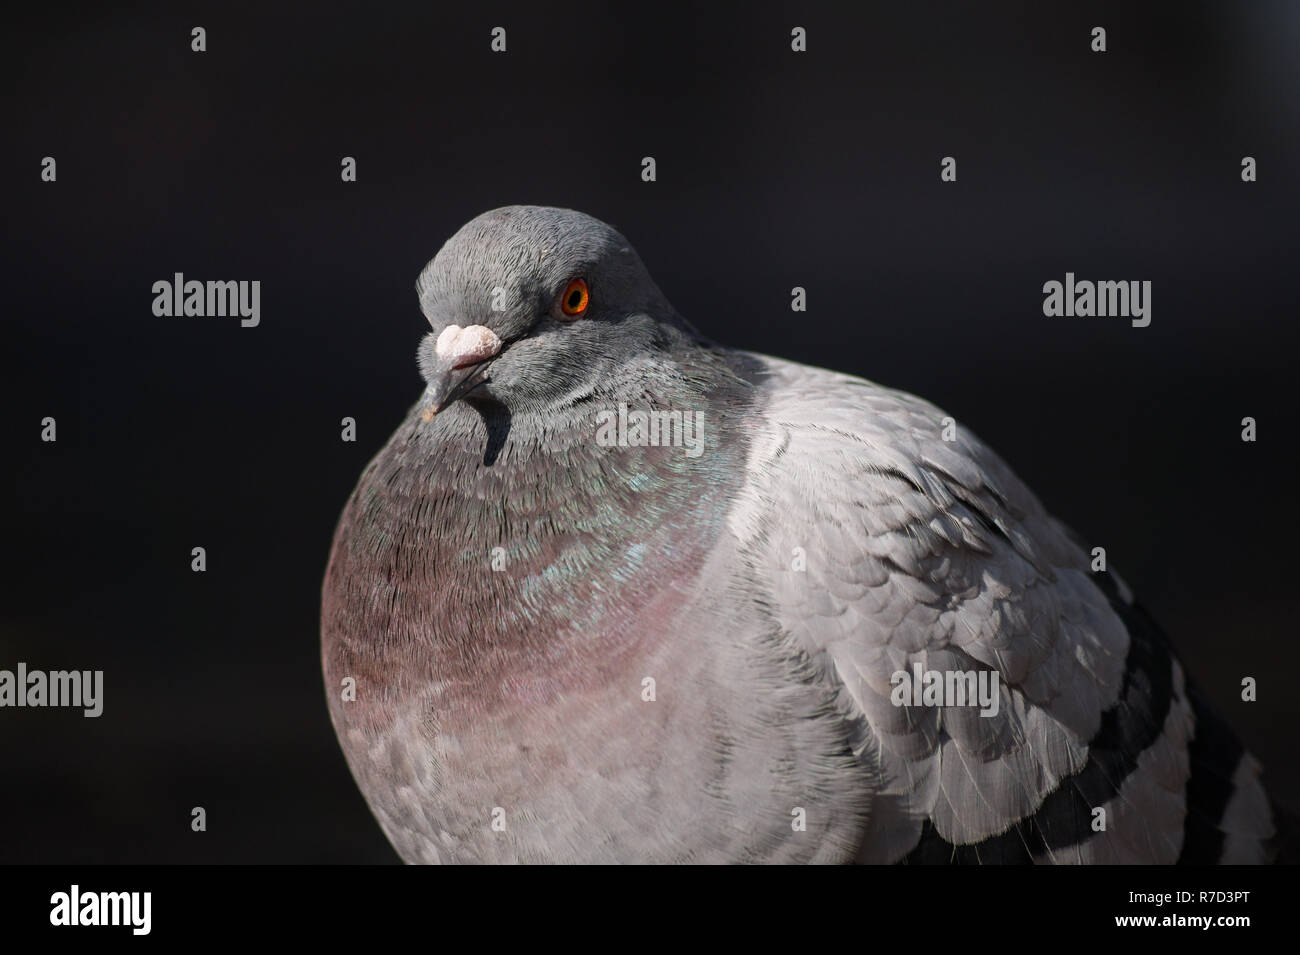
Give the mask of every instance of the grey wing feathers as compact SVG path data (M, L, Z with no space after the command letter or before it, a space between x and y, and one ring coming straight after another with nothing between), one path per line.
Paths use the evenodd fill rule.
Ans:
M1104 573L1091 573L1088 553L993 453L927 401L846 376L767 358L771 401L751 451L744 497L732 510L731 524L751 579L758 581L775 628L834 690L855 749L881 780L859 858L870 862L939 861L1175 862L1183 851L1190 745L1197 722L1181 670L1158 634L1128 604L1126 586ZM997 673L1000 694L995 716L969 706L894 705L895 672L911 673L916 663L924 671ZM1247 793L1234 815L1236 851L1262 845L1272 827L1255 805L1262 796ZM1095 830L1097 808L1105 809L1105 831Z

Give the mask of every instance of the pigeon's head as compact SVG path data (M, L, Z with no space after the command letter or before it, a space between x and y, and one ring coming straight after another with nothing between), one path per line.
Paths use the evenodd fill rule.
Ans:
M418 277L417 288L421 309L433 328L419 348L419 365L428 385L424 400L425 421L460 398L503 405L513 412L547 410L574 403L597 392L632 361L691 332L651 279L630 243L611 226L579 212L545 207L513 206L487 212L470 221L451 237Z

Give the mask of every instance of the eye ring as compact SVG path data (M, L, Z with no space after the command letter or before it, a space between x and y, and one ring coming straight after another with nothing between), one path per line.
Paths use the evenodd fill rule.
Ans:
M561 320L572 321L581 317L589 307L590 301L590 290L585 280L581 278L574 278L568 283L559 299L560 315Z

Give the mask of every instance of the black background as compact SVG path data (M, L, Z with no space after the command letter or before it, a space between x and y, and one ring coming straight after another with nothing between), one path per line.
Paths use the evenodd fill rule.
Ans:
M329 726L318 667L319 589L335 521L355 480L422 389L413 354L424 326L412 287L418 271L459 224L491 207L520 202L577 207L621 228L679 310L716 340L865 376L936 401L998 450L1056 514L1100 545L1183 651L1189 670L1258 754L1278 797L1300 803L1296 729L1294 375L1296 223L1300 205L1300 6L1223 3L730 5L686 13L655 5L423 4L400 14L369 5L262 8L261 3L25 10L4 29L4 447L6 492L0 667L104 669L105 713L97 720L66 710L0 710L0 862L396 862L352 781ZM1041 284L1069 271L1082 278L1152 280L1153 323L1043 317ZM155 318L151 284L180 270L188 278L262 281L262 325L244 330L236 319ZM957 157L959 182L940 183L939 158ZM809 289L806 316L788 309L793 285ZM807 27L809 52L790 52L791 26ZM340 182L341 157L357 157L359 182ZM1242 156L1259 160L1259 182L1240 182ZM1107 27L1109 52L1091 53L1090 29ZM1258 678L1259 702L1241 703L1239 681ZM1259 419L1259 442L1239 440L1244 415ZM508 53L489 52L494 25L507 27ZM190 27L206 27L208 52L190 52ZM339 440L343 415L360 423L355 445ZM41 157L57 158L58 182L40 182ZM191 807L207 808L208 832L190 832ZM207 548L208 572L190 572L190 549ZM44 416L58 419L58 443L39 441ZM657 159L658 182L640 181L641 157Z

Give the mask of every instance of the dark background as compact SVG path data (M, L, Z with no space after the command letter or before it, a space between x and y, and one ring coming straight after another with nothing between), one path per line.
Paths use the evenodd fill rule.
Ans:
M1294 469L1297 215L1300 210L1300 8L1294 3L728 5L687 14L652 5L426 4L401 15L370 4L263 11L260 4L162 5L111 12L58 6L26 11L4 28L4 458L0 667L104 669L106 711L0 710L0 862L396 862L351 779L328 722L318 661L319 587L336 518L357 477L422 389L413 355L424 328L412 286L418 271L460 224L485 209L521 202L577 207L621 228L679 310L717 340L861 375L920 394L946 408L998 450L1056 514L1100 545L1183 651L1188 667L1262 760L1277 796L1299 803ZM1151 279L1154 321L1044 318L1041 285L1069 271L1085 279ZM262 281L262 322L153 317L151 284L180 270L188 278ZM790 314L791 286L808 288L809 313ZM791 26L808 28L809 53L790 52ZM1259 679L1259 702L1239 701L1241 676ZM940 183L939 159L957 157L959 182ZM1259 182L1240 182L1241 156L1259 160ZM1109 52L1090 52L1090 28L1107 27ZM494 25L508 28L508 53L488 51ZM357 157L359 182L340 182L341 157ZM1244 415L1259 419L1259 443L1239 440ZM208 572L190 572L190 548L207 547ZM190 52L190 27L207 28L208 52ZM358 419L358 443L339 440L343 415ZM45 415L58 419L57 444L38 440ZM40 182L40 159L57 158L58 182ZM190 832L190 809L207 808L208 832ZM644 155L658 159L658 182L639 180Z

